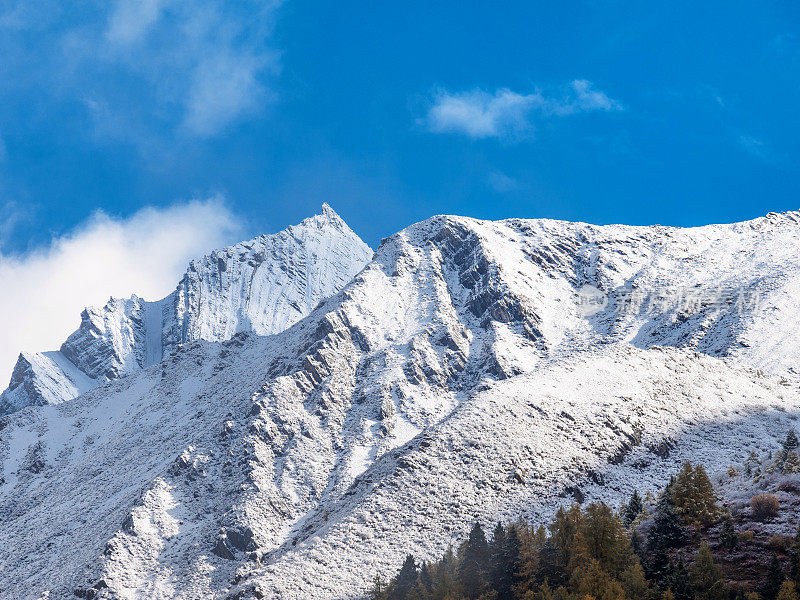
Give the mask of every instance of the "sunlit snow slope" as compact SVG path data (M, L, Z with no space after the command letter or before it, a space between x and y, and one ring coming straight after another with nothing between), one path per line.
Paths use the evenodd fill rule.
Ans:
M0 588L15 598L233 598L321 599L358 597L375 573L392 573L408 550L423 558L441 553L445 544L461 539L472 522L548 514L561 502L599 497L616 503L623 494L657 488L682 459L699 457L712 471L744 457L750 449L769 448L798 418L800 383L797 374L800 295L800 214L787 212L744 223L688 229L586 225L543 220L480 221L458 217L435 217L386 238L370 263L343 288L279 335L235 334L229 340L186 343L162 363L98 387L69 402L21 410L0 420L0 548ZM618 311L626 290L655 291L662 300L642 310ZM592 315L580 308L587 286L607 292L611 300ZM736 300L741 289L758 302Z

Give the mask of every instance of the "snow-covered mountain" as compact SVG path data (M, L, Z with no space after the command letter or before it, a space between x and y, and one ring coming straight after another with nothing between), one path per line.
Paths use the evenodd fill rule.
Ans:
M69 336L58 351L20 354L9 387L0 397L0 416L31 405L57 404L73 398L96 386L158 363L179 345L196 340L224 341L240 331L266 335L281 332L307 315L320 301L341 289L371 258L372 252L327 203L320 214L274 235L266 235L216 251L190 264L175 291L162 300L149 302L134 295L129 299L110 299L105 306L85 308L79 329Z
M771 447L799 417L800 251L800 213L784 213L737 224L691 228L599 226L544 220L481 221L460 217L434 217L385 239L370 263L345 286L283 332L267 336L243 331L221 342L198 336L158 364L91 390L70 402L24 409L0 419L0 548L0 589L16 598L356 598L376 572L391 573L409 549L422 558L440 554L444 543L462 538L471 521L544 515L570 499L601 498L616 502L622 493L657 488L683 458L701 459L712 471L743 458L750 449Z

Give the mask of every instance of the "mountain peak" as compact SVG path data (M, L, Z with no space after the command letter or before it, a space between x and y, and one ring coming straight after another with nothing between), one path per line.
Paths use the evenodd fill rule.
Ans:
M192 261L174 292L161 300L149 303L135 294L126 299L111 298L102 307L88 307L82 312L80 328L70 335L58 351L21 356L10 386L0 397L0 416L29 405L56 404L72 398L86 390L158 363L180 344L197 340L222 342L243 331L264 335L279 333L310 313L320 301L336 293L358 273L372 257L372 251L326 202L321 213L285 230L214 251L203 257Z

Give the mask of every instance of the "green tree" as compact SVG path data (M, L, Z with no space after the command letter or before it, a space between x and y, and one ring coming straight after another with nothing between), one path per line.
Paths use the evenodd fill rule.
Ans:
M670 488L667 488L662 495L657 504L654 511L654 523L648 533L647 546L651 553L668 548L679 546L686 541L687 536L680 519L673 505Z
M785 579L781 564L777 556L774 553L762 586L762 594L765 600L775 600L782 584Z
M467 597L474 600L483 594L488 588L488 579L490 559L489 547L483 530L480 524L476 522L471 531L464 550L458 573L458 577Z
M789 430L785 439L782 445L783 448L787 453L791 451L796 450L800 444L794 430Z
M713 486L704 468L699 464L693 467L691 463L686 461L670 487L673 503L678 513L688 524L698 526L707 526L716 521L721 514Z
M417 567L413 556L408 554L396 578L388 596L388 600L405 600L416 583L418 575Z
M623 522L626 527L630 527L631 524L642 511L643 509L643 502L637 491L635 490L623 511L622 518Z
M505 549L506 539L505 530L502 524L498 522L493 531L492 539L489 545L490 560L489 577L489 584L494 590L498 592L498 596L502 598L501 590L507 588L506 575L506 570Z
M695 600L724 600L726 593L724 578L721 570L714 562L713 557L707 544L702 543L695 557L695 561L690 572L690 580L695 589Z
M502 586L496 590L498 593L498 600L513 600L514 596L514 592L520 582L521 558L521 541L515 526L511 526L508 531L506 536L504 548L504 575L502 578Z
M457 571L458 563L453 551L452 547L449 547L442 559L434 566L431 573L433 582L432 600L452 600L461 596L461 586L457 576Z
M675 600L694 600L694 589L690 580L690 575L682 559L679 559L677 563L670 563L667 570L667 574L663 581L663 586L671 591L674 596Z
M728 549L734 549L738 543L738 536L735 530L731 519L727 518L723 523L720 531L719 540L721 546Z

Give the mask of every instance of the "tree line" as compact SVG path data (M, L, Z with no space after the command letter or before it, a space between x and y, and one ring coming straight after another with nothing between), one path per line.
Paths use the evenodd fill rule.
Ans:
M473 525L467 539L455 549L451 547L438 561L418 563L412 555L407 556L396 576L387 582L376 576L367 595L371 600L800 600L800 530L790 549L792 567L785 572L775 554L760 581L748 589L729 584L712 551L733 550L740 542L729 513L719 505L713 485L704 468L687 462L652 502L650 512L636 491L618 512L601 502L559 508L547 526L522 520L494 526L489 536L479 522ZM781 452L785 455L797 448L797 439L791 431ZM707 535L690 535L720 524L713 540ZM688 564L680 556L690 556Z

